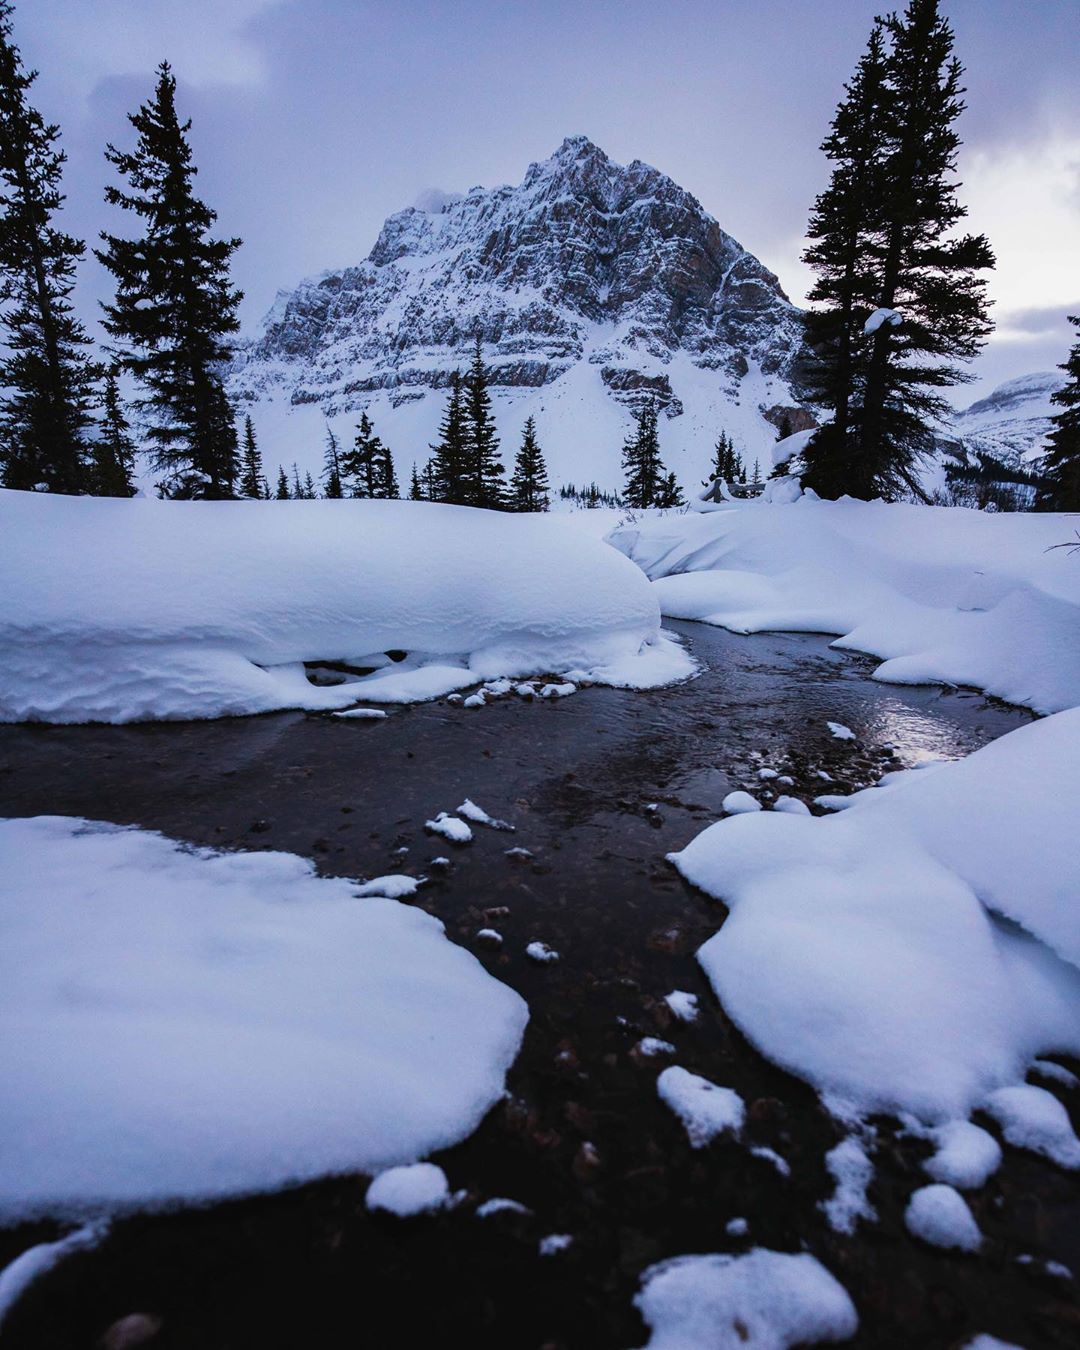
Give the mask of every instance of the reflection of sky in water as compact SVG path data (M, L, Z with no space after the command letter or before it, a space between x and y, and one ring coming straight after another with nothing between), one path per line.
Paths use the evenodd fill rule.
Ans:
M906 764L913 765L961 757L970 749L970 733L957 727L937 700L926 708L913 707L886 694L877 704L866 706L865 734L870 744L891 745Z

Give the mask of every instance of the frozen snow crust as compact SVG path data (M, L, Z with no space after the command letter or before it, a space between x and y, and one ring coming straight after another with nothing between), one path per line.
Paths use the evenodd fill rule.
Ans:
M528 1016L522 998L487 974L471 954L447 941L440 922L393 899L360 898L352 881L319 879L308 861L285 853L219 853L183 847L158 834L62 817L0 822L0 1221L41 1213L103 1213L257 1191L336 1172L374 1172L414 1161L468 1136L501 1094Z
M284 708L329 709L360 703L426 700L495 676L558 673L629 687L654 685L691 675L694 665L678 645L661 633L658 601L645 577L614 549L554 517L510 515L435 504L391 501L164 502L153 499L111 500L4 491L0 493L0 720L68 722L195 718L258 713ZM386 667L348 684L317 688L305 676L303 662L334 661L360 665L373 656ZM380 656L397 648L411 655L399 666Z
M1080 707L1018 729L961 761L926 773L896 774L886 786L865 790L839 815L819 818L770 812L734 816L714 824L671 858L681 873L731 909L720 931L699 950L698 958L727 1011L761 1051L859 1114L882 1110L915 1116L932 1125L965 1118L978 1106L1007 1119L1006 1137L1070 1166L1080 1166L1080 1145L1044 1101L1060 1106L1046 1091L1022 1084L1026 1069L1040 1052L1080 1054L1080 860L1075 849L1076 810L1080 797Z
M665 616L702 620L741 632L789 630L842 634L833 645L867 652L884 659L875 677L896 683L963 683L1046 714L1080 704L1080 568L1066 550L1046 551L1074 537L1075 517L1048 514L993 514L974 510L843 500L830 503L805 495L788 504L753 500L703 514L655 516L615 530L609 539L652 577Z

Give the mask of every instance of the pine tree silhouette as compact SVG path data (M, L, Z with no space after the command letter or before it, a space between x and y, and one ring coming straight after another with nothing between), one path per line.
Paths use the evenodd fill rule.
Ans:
M0 480L8 487L74 493L99 487L88 467L87 433L95 372L87 354L89 340L70 303L77 264L86 246L52 224L63 201L61 178L65 156L57 147L59 127L47 124L26 99L37 73L25 71L12 40L11 3L0 3L0 323L7 349L0 362Z
M520 512L548 511L550 507L550 491L546 467L542 452L536 440L534 417L530 416L524 425L522 443L517 453L514 470L508 493L509 509Z
M153 98L128 118L138 134L135 150L125 153L110 145L105 154L127 184L107 187L106 199L142 220L142 234L131 240L103 233L104 249L94 251L116 280L115 302L104 305L104 326L115 342L115 354L148 391L142 405L153 419L147 435L154 447L155 467L166 475L161 488L167 496L231 498L239 469L235 425L218 370L231 353L230 335L238 329L236 310L242 295L229 280L229 260L241 241L209 236L217 214L195 197L191 181L196 172L187 135L191 122L180 123L175 106L176 83L168 63L161 64Z

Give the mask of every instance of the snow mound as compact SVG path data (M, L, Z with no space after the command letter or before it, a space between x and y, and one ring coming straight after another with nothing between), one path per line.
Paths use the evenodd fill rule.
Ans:
M982 1106L999 1124L1007 1141L1045 1156L1064 1168L1075 1170L1080 1169L1080 1143L1073 1130L1068 1113L1060 1101L1045 1089L1021 1083L989 1094Z
M446 940L442 924L422 911L386 898L358 899L353 882L317 878L310 862L286 853L218 853L181 846L158 834L65 817L0 821L0 1081L0 1216L7 1220L38 1213L99 1213L253 1192L336 1172L375 1172L415 1160L466 1137L501 1094L528 1015L521 998L487 974L472 955Z
M917 1190L911 1197L905 1213L905 1223L911 1234L934 1246L971 1252L977 1251L982 1244L982 1235L968 1206L958 1191L946 1184L933 1184Z
M925 1171L936 1180L959 1189L979 1189L996 1170L1002 1161L1002 1150L996 1139L985 1130L969 1121L953 1121L932 1131L931 1136L937 1147L935 1153L924 1164Z
M887 786L856 793L841 814L814 819L771 812L738 816L713 824L671 859L686 878L726 904L730 912L720 931L702 947L697 956L728 1014L764 1054L863 1116L877 1110L910 1114L932 1125L965 1118L979 1105L992 1109L1016 1143L1035 1140L1069 1166L1080 1151L1073 1136L1055 1132L1050 1094L1022 1084L1026 1067L1040 1052L1080 1052L1080 951L1080 863L1075 850L1075 808L1080 796L1080 708L1022 727L957 763L896 777Z
M0 676L0 720L70 722L216 717L291 708L320 709L437 698L482 679L555 673L628 686L646 686L692 675L695 666L677 642L660 635L658 601L643 576L615 550L555 517L505 514L437 504L390 501L212 502L98 499L3 491L0 500L0 641L7 652ZM411 660L318 688L306 678L303 662L358 664L357 653L410 652Z
M645 1269L635 1304L651 1332L646 1350L783 1350L789 1347L843 1341L857 1333L858 1318L850 1297L836 1279L809 1253L794 1255L758 1248L739 1256L716 1254L679 1257Z
M410 1217L444 1208L448 1201L450 1193L446 1175L440 1167L425 1161L388 1169L380 1174L370 1183L364 1203L369 1210L389 1212L399 1217Z
M736 1135L741 1131L745 1120L745 1105L739 1094L732 1089L717 1085L678 1066L672 1066L662 1072L656 1082L659 1096L684 1125L692 1148L706 1147L712 1140L725 1133Z
M1080 570L1065 550L1047 551L1073 536L1073 518L1053 514L1005 513L851 500L817 501L805 494L791 505L752 500L711 514L646 519L613 531L608 540L639 564L653 580L664 614L675 618L698 619L740 632L779 630L841 633L834 645L864 651L884 659L876 677L900 683L957 683L977 686L997 696L1048 714L1080 703Z

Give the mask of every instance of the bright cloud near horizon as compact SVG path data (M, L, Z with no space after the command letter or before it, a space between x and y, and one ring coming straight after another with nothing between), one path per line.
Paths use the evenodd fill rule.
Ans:
M219 213L220 231L245 239L235 263L248 328L268 309L277 291L316 271L358 262L368 254L384 218L427 191L520 181L530 161L547 157L567 134L585 133L620 163L639 157L695 194L727 230L777 272L793 300L803 301L810 276L799 260L808 208L829 170L818 148L879 7L878 0L670 0L662 7L653 0L541 0L519 7L489 0L103 0L15 0L14 33L26 63L41 70L34 97L46 118L60 122L67 156L68 228L94 243L99 229L124 227L103 204L105 142L130 142L125 116L150 95L156 63L168 58L177 74L182 112L191 117L200 191ZM975 368L979 384L957 392L960 403L1001 380L1060 363L1071 344L1066 315L1080 310L1080 86L1074 58L1080 23L1074 0L943 0L966 72L968 110L961 120L960 175L971 229L989 235L999 262L991 283L997 332ZM109 287L99 265L86 262L80 298L89 317Z

